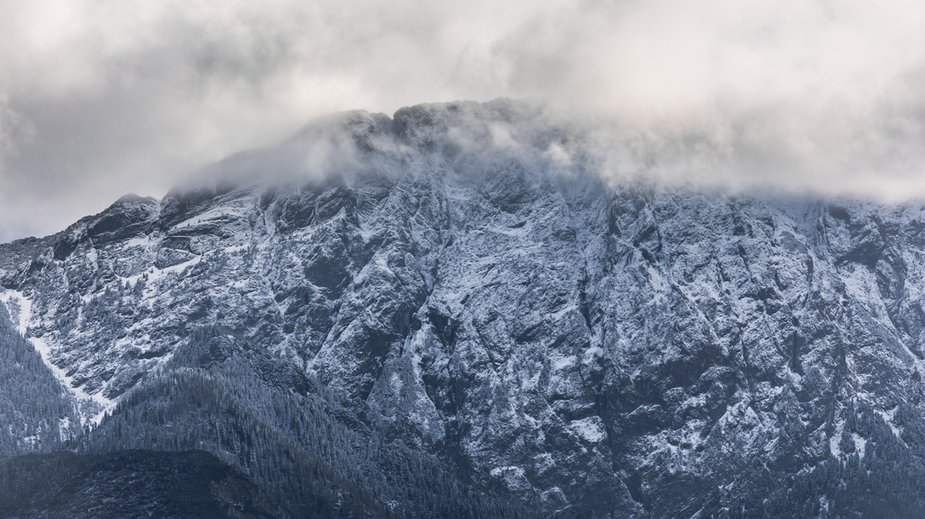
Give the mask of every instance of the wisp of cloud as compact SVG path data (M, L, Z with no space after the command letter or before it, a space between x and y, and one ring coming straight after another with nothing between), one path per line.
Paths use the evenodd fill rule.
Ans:
M54 231L127 192L160 195L195 168L236 151L281 141L316 116L353 107L389 113L402 106L433 101L527 97L542 100L564 117L609 130L590 134L605 160L604 172L749 189L765 186L895 200L925 196L924 102L919 85L925 66L925 4L899 0L886 7L858 0L770 1L705 0L696 2L474 0L470 2L278 1L259 5L241 0L226 1L0 0L0 240Z

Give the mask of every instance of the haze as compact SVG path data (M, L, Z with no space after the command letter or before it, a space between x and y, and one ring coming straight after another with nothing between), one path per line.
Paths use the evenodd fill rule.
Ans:
M919 84L925 75L925 3L899 0L886 7L864 1L551 1L387 2L322 0L313 2L42 0L0 0L0 241L53 232L129 192L159 196L194 169L239 150L278 142L318 115L355 108L391 113L402 105L462 99L536 98L555 106L563 117L606 123L616 131L598 132L594 144L615 158L603 174L650 174L658 178L753 188L768 186L895 201L925 196L924 103Z

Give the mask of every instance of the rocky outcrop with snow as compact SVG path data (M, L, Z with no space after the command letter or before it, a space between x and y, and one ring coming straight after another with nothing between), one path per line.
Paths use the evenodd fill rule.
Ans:
M487 104L426 105L402 109L392 117L356 112L316 123L279 147L231 157L160 200L127 197L51 238L0 246L1 298L26 336L81 404L85 421L99 416L172 356L197 327L219 325L240 335L248 346L285 360L402 434L415 447L457 461L474 479L499 484L554 511L581 516L592 512L617 516L774 515L774 504L802 498L813 515L835 514L838 488L812 482L834 471L874 472L900 458L912 475L925 445L921 378L925 367L925 206L787 198L735 197L607 182L580 137L535 106L501 101Z

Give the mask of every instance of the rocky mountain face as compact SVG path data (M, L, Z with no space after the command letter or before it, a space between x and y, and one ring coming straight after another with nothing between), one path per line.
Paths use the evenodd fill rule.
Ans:
M10 318L7 326L30 340L73 408L49 408L44 424L84 422L57 435L77 450L197 448L207 450L260 484L255 451L216 428L213 442L181 432L196 404L164 405L156 416L164 437L106 443L154 415L144 398L179 399L177 387L225 386L238 406L266 409L287 398L285 412L255 412L247 427L308 453L313 442L279 413L322 424L329 437L366 447L365 461L385 475L401 456L413 456L459 485L518 504L505 514L574 517L779 517L922 516L925 504L915 491L925 479L925 403L921 402L925 351L925 206L780 197L732 196L608 181L577 130L553 122L540 106L500 101L414 106L390 116L353 112L314 123L281 146L230 157L159 200L131 196L51 237L0 245L0 299ZM369 515L420 516L423 497L402 494L395 485L330 499L333 511L348 496ZM318 456L326 492L362 476L346 471L347 458ZM277 391L272 398L237 392L235 380ZM493 504L481 504L459 515L490 518Z

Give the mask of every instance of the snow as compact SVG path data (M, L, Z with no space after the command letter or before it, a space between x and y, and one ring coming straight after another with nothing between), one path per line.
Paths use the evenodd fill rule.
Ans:
M64 370L55 364L53 360L53 347L42 337L28 336L32 330L41 328L41 322L33 313L33 302L21 292L12 290L5 290L0 295L0 300L6 307L8 312L14 319L20 334L29 341L41 357L44 363L66 390L79 402L92 402L93 408L99 411L89 416L81 404L77 406L82 422L97 425L101 422L106 413L115 407L116 402L107 398L98 392L94 394L87 393L83 388L75 386L72 377L67 375Z
M840 442L842 437L844 424L843 422L838 422L835 427L835 431L829 439L829 448L830 452L833 457L840 457L842 454L840 447Z
M867 439L860 436L856 433L852 433L852 439L855 447L855 451L858 455L860 459L864 459L866 453L866 449Z
M139 236L133 237L124 242L123 246L126 248L133 248L137 247L144 248L149 248L155 244L154 240L152 240L150 236L146 235Z
M0 303L4 304L7 312L15 325L17 326L17 330L21 335L25 336L29 324L29 320L32 313L32 302L19 291L6 290L0 293Z
M202 260L202 256L196 256L196 257L181 263L160 269L153 267L148 271L148 283L155 283L174 274L179 274L183 272L188 268L198 265Z
M394 395L400 395L403 385L400 374L397 372L391 374L390 381L391 390Z
M211 223L217 221L235 219L245 216L247 208L238 206L219 206L204 212L177 224L173 228L173 230L180 230L191 229L207 223Z
M573 421L568 425L569 429L582 439L590 443L598 443L604 440L607 436L603 421L600 417L596 416Z
M553 313L548 316L551 321L556 322L562 320L566 316L571 313L578 311L578 305L574 303L571 303L564 306L559 310Z
M898 409L898 406L895 406L889 410L876 410L877 413L884 421L890 428L895 437L902 440L902 428L895 425L894 420L895 415Z
M557 357L552 361L552 366L555 371L559 371L567 369L572 367L576 365L578 361L577 356L571 355L572 356Z
M518 466L504 466L494 468L490 471L490 475L495 478L500 479L511 491L530 489L531 485L525 476L525 472L523 468Z

